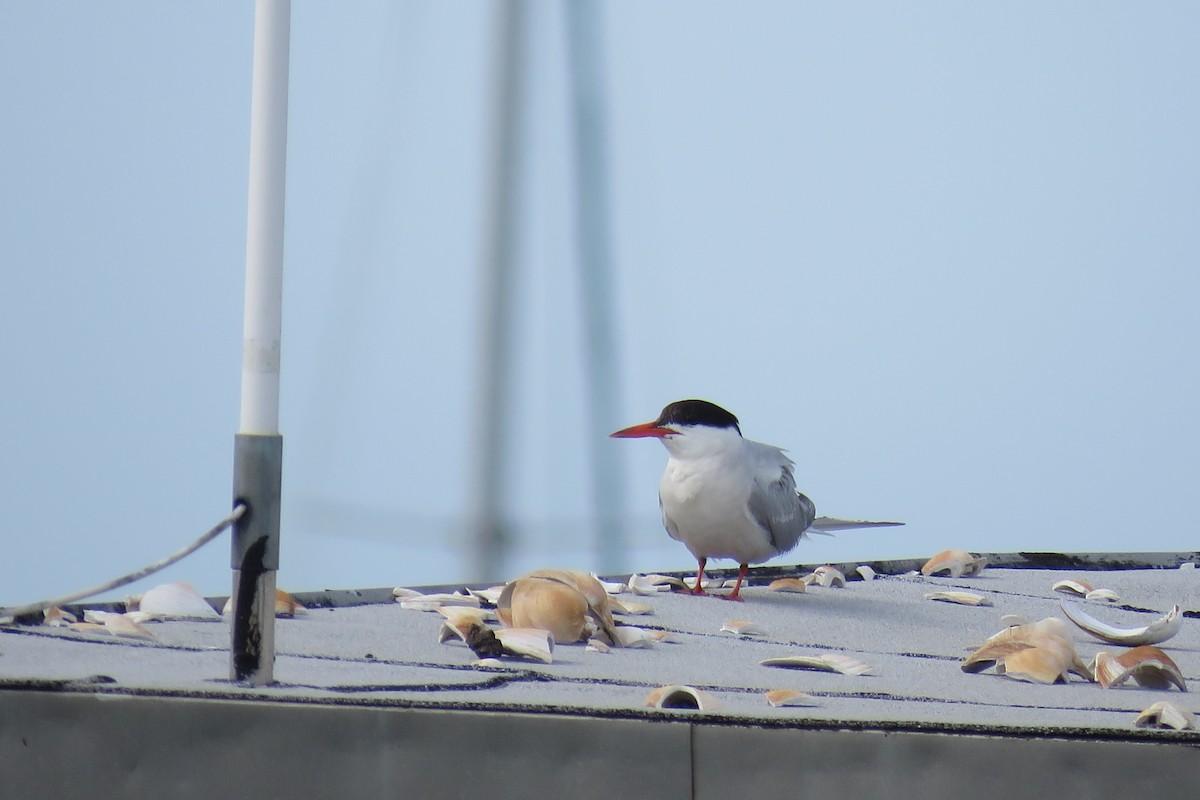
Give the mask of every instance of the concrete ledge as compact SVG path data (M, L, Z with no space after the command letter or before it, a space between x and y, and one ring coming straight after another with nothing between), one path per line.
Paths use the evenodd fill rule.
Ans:
M331 797L352 793L368 796L528 798L535 797L608 798L618 797L695 798L767 797L773 794L854 798L970 796L974 800L1019 797L1194 797L1195 776L1200 774L1200 752L1190 740L1147 742L838 730L804 730L703 723L693 719L663 722L532 714L380 708L8 690L0 692L0 766L4 797L54 797L125 798L150 796Z

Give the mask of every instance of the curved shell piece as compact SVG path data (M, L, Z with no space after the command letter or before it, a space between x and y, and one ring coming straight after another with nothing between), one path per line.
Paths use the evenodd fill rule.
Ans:
M79 623L73 623L68 626L71 630L88 632L102 629L116 637L150 640L156 639L154 633L126 615L111 612L93 611L85 611L85 622Z
M771 591L781 592L804 593L807 589L807 583L801 578L782 578L772 581L767 588Z
M584 650L605 654L610 652L611 648L609 644L599 639L593 638L588 640Z
M718 706L710 695L694 687L683 685L667 685L655 689L646 695L645 703L647 707L663 709L685 709L705 711L711 711Z
M469 594L447 593L437 593L428 595L408 596L397 596L397 600L403 609L434 612L440 607L450 605L480 607L480 600L476 597Z
M744 620L727 620L723 624L719 631L733 633L742 637L763 637L768 635L768 629L764 626L760 624Z
M403 587L395 587L392 592L394 598L399 602L404 599L423 596L423 593L414 589Z
M646 629L634 626L621 626L616 629L616 639L613 643L623 647L638 648L648 648L666 640L668 634L664 631Z
M927 577L945 572L952 578L974 575L980 573L988 563L986 557L975 557L966 551L958 549L949 549L940 552L931 557L921 568L921 573Z
M588 604L586 598L574 587L556 580L534 577L523 577L510 582L500 597L497 608L504 626L512 628L533 628L549 631L557 642L572 643L586 637Z
M844 574L835 567L828 565L823 565L814 569L810 576L805 576L812 579L806 581L812 583L814 582L825 588L844 588L846 584L846 580Z
M875 579L877 573L868 565L858 565L855 570L864 581L870 581Z
M625 582L612 582L603 580L597 573L593 572L589 575L598 582L603 587L607 594L612 595L620 594L628 590Z
M1047 684L1062 682L1068 682L1068 674L1073 658L1073 651L1066 652L1071 649L1051 646L1026 647L1011 653L998 662L996 668L997 673L1014 679Z
M1070 670L1091 679L1091 673L1078 657L1067 635L1067 624L1058 618L1047 618L1038 622L1009 627L992 636L965 659L961 667L963 672L976 673L995 665L998 673L1005 674L1011 671L1015 679L1040 680L1047 676L1056 681L1056 676ZM1028 649L1039 649L1055 654L1053 665L1062 665L1062 670L1055 672L1047 672L1051 667L1037 663L1046 660L1049 656L1039 655L1016 656Z
M1064 599L1060 603L1065 614L1075 625L1098 639L1109 643L1130 646L1157 644L1168 640L1177 634L1182 624L1182 613L1179 605L1174 605L1167 614L1147 626L1126 629L1113 626L1095 619L1073 604Z
M499 598L505 587L504 585L498 585L480 589L478 588L468 588L467 593L479 600L482 605L493 607L497 605Z
M654 610L652 606L646 603L633 600L618 600L610 598L609 603L612 612L616 614L633 616L636 615L647 615L652 614Z
M1177 730L1196 730L1196 717L1191 711L1180 708L1174 704L1166 701L1158 701L1140 713L1136 718L1134 723L1136 727L1148 727L1165 728Z
M616 625L612 615L610 595L602 583L593 575L574 570L558 569L542 569L529 573L528 577L556 580L575 588L586 599L588 616L610 640L613 640Z
M680 588L685 588L685 584L680 579L659 575L645 575L633 574L627 583L630 591L638 595L651 595L661 592L670 592L674 584Z
M65 627L78 621L75 615L56 606L43 610L43 624L50 627Z
M773 707L798 706L815 706L819 703L816 698L802 691L790 689L774 689L764 693L767 702Z
M1056 582L1052 585L1052 591L1084 597L1089 593L1093 591L1093 587L1089 582L1078 579L1064 579Z
M136 610L166 619L200 619L215 620L220 619L220 615L200 594L190 583L180 581L158 585L145 592L131 610Z
M1109 589L1100 588L1092 590L1085 595L1085 599L1096 601L1104 601L1112 603L1118 602L1120 598L1115 592Z
M553 658L554 640L549 631L529 628L508 628L495 631L495 638L501 643L505 655L529 658L552 664Z
M925 597L932 600L972 606L991 606L992 602L989 598L981 594L965 591L938 591L938 592L925 593Z
M771 658L760 661L760 665L765 666L836 672L847 675L871 675L874 669L868 664L854 657L836 653L823 653L816 656L790 656Z
M1181 671L1174 661L1161 649L1150 645L1134 647L1117 657L1105 652L1098 653L1093 663L1095 678L1104 688L1119 685L1132 676L1137 684L1146 688L1159 689L1168 689L1173 685L1183 692L1187 691L1186 683Z

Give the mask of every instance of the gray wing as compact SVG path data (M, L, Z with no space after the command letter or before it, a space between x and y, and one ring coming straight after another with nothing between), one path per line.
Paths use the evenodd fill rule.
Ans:
M811 500L797 491L790 461L783 456L783 462L778 468L778 475L773 477L768 470L761 470L756 477L748 504L748 509L753 518L769 533L772 544L779 553L786 552L796 545L815 518L815 506Z

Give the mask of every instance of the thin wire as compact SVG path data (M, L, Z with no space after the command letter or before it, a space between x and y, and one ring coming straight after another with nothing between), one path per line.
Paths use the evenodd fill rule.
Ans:
M196 540L181 550L161 560L121 577L92 588L64 596L16 607L0 608L0 617L18 617L38 612L52 607L64 605L132 583L174 564L209 542L242 517L248 508L245 503L239 503L228 516Z

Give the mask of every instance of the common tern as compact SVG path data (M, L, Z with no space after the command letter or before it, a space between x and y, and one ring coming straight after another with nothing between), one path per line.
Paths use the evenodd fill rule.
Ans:
M796 489L792 461L781 448L743 438L736 415L710 402L691 398L667 405L656 420L615 431L611 438L659 438L670 455L658 488L664 528L672 538L683 543L697 560L699 567L693 594L706 594L702 583L708 558L734 559L740 566L733 592L724 598L740 601L740 588L750 564L761 563L790 550L810 532L830 535L837 530L903 525L897 522L870 522L817 517L814 503Z

